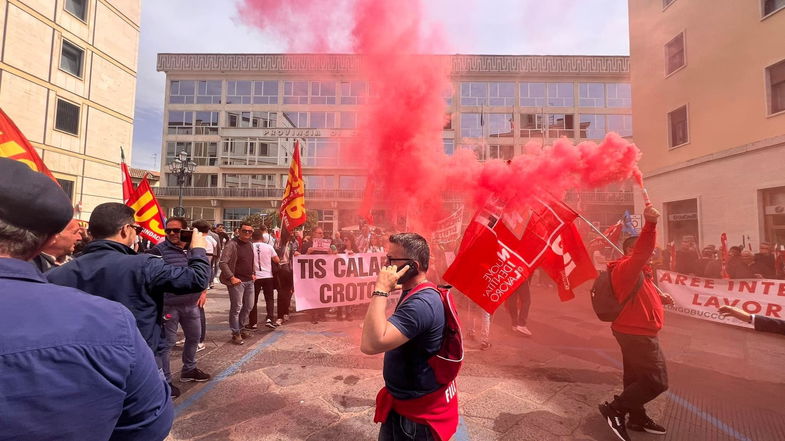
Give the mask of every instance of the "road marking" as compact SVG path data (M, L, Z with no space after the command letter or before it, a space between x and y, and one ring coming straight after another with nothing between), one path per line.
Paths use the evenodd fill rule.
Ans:
M253 358L259 353L273 344L286 334L286 331L268 333L251 351L246 354L239 360L211 379L204 387L175 407L175 413L177 417L221 382L238 371L242 366Z
M463 418L460 416L458 428L452 440L455 441L471 441Z

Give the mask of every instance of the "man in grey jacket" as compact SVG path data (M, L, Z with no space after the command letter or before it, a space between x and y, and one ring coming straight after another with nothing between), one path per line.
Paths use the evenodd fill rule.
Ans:
M254 283L255 275L253 266L254 262L253 248L250 241L255 227L245 223L241 223L238 236L229 241L224 247L220 261L220 281L228 287L230 301L229 324L232 335L231 342L240 346L249 335L243 328L248 322L250 310L253 306L254 294Z

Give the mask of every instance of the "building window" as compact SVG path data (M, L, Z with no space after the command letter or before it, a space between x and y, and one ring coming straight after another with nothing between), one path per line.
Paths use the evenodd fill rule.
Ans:
M453 155L455 151L455 144L454 139L446 138L444 139L443 140L443 150L446 155Z
M515 103L515 83L511 82L492 82L488 83L489 93L489 104L492 106L513 106Z
M169 104L194 104L195 100L194 96L195 94L195 81L191 80L176 80L170 82L170 91Z
M86 21L86 15L87 9L86 4L86 0L66 0L65 4L64 9L76 17L83 21Z
M570 114L547 114L547 120L548 138L558 138L564 136L570 138L574 138L574 115Z
M355 129L357 126L357 112L340 112L340 129Z
M574 106L574 88L573 83L547 83L547 105L554 107L570 107Z
M450 87L444 91L442 95L445 102L446 106L452 106L453 100L453 92L452 87Z
M284 89L283 104L308 104L308 81L284 81Z
M579 94L580 98L579 103L579 107L605 107L605 85L602 83L579 83Z
M606 96L607 100L606 103L607 107L616 108L631 108L631 85L628 83L608 83L605 85L606 91Z
M188 135L193 134L193 122L194 112L186 111L169 111L168 125L168 129L167 133L173 135Z
M769 113L772 114L785 111L785 60L766 68L769 86L769 95L770 99L769 106Z
M277 116L276 112L241 112L231 111L227 113L226 126L233 128L272 128L276 127Z
M605 115L591 114L581 114L579 124L579 138L586 139L601 139L605 136L606 130L606 122Z
M278 165L278 145L277 140L262 138L228 138L223 140L222 151L220 159L220 165Z
M767 16L781 9L785 8L785 0L763 0L763 17Z
M365 188L366 182L366 176L339 176L339 189L344 190L361 190Z
M460 104L463 106L473 106L488 105L488 88L487 83L481 82L463 82L461 85L461 100Z
M190 155L192 161L194 161L197 165L206 166L215 166L217 162L217 142L203 142L194 142L192 155Z
M221 94L222 80L208 80L206 81L198 81L196 93L196 104L221 104Z
M478 161L483 161L487 160L487 149L483 145L477 144L464 144L460 145L460 149L467 150L473 152Z
M184 187L190 187L213 188L218 187L218 175L216 174L194 173L185 177ZM166 186L173 187L179 186L176 175L170 174L166 174Z
M513 158L514 154L514 145L489 145L488 152L488 158L494 159L509 160Z
M328 138L308 138L306 144L303 159L303 166L337 166L339 162L340 141Z
M519 85L520 93L520 105L523 107L543 107L546 103L546 83L530 83L524 82Z
M340 103L345 104L352 105L365 104L368 93L368 87L366 82L362 81L348 81L346 82L341 82L341 98Z
M84 50L66 40L62 40L61 56L60 65L60 69L73 75L82 78L82 70L84 54Z
M466 138L484 138L483 130L484 120L484 115L477 113L461 113L460 130L461 137Z
M512 114L497 114L493 113L486 116L488 120L486 123L489 127L488 133L490 137L513 137L512 129L513 123L513 118Z
M226 104L252 104L252 97L253 81L227 81L227 95Z
M666 58L666 75L668 75L685 65L684 34L682 32L665 45Z
M615 132L623 137L632 137L632 115L607 115L607 130L610 131Z
M511 82L465 82L461 84L461 105L466 106L488 105L495 106L513 106L515 102L515 83Z
M687 106L685 105L673 111L668 114L669 138L671 148L686 144L688 141L688 127Z
M227 231L231 232L240 227L241 221L252 214L259 214L263 212L260 208L224 208L223 222Z
M311 87L310 104L336 104L336 82L332 81L311 81Z
M271 174L224 174L224 186L232 188L275 188L275 175Z
M450 113L446 113L444 117L444 122L442 130L452 130L452 114Z
M55 129L58 130L75 135L78 135L79 131L79 125L80 107L67 101L61 99L57 99Z
M308 128L308 112L283 112L283 127L288 128Z
M336 116L337 112L310 112L310 124L311 128L316 128L331 129L336 128Z
M313 190L318 189L326 190L335 188L335 177L331 175L304 175L303 178L305 184L305 188Z
M545 119L543 114L520 114L521 122L520 136L526 138L539 138L543 137L543 129L545 125Z
M167 142L166 155L166 161L167 163L172 161L183 151L187 152L190 157L192 152L191 147L191 142Z
M278 104L278 81L254 81L254 93L253 104Z
M218 134L218 124L219 112L197 111L195 114L194 122L195 128L195 134L200 135Z
M60 178L56 178L57 182L68 197L73 202L74 190L74 181L72 180L64 179Z

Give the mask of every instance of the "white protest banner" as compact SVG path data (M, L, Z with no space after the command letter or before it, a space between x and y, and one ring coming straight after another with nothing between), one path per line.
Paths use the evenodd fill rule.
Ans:
M322 251L329 252L330 250L331 240L329 239L318 238L314 238L312 242L312 246L313 250L318 251Z
M672 311L679 314L700 318L711 321L746 327L752 327L752 325L730 317L722 318L716 310L721 306L729 305L740 308L751 314L756 314L776 318L785 318L785 281L762 279L714 279L691 276L668 271L658 271L657 275L660 288L674 298L675 304L666 306L666 310Z
M385 262L386 256L380 253L363 253L348 255L344 254L336 255L301 255L294 258L293 272L294 280L294 288L297 311L319 308L361 304L368 303L375 286L377 276Z

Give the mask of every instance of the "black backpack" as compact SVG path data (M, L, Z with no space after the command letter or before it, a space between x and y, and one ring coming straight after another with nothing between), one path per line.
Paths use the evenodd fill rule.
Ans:
M607 322L611 322L615 321L628 302L633 299L643 284L643 273L641 273L630 295L621 303L617 300L611 282L611 269L605 271L601 271L591 287L591 299L593 308L598 318L602 321Z

